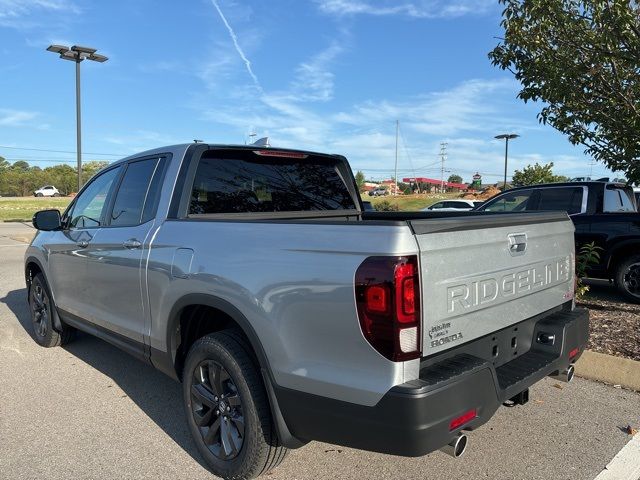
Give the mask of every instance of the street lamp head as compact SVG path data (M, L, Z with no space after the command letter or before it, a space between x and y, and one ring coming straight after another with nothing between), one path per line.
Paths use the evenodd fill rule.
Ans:
M69 47L64 46L55 44L49 46L46 50L52 52L56 53L61 54L68 51Z
M78 52L74 52L74 51L69 50L60 54L60 58L71 61L81 61L82 57L79 58L79 56Z
M93 54L98 50L90 47L86 47L75 45L71 47L71 50L78 52L85 53L89 55Z
M87 60L92 60L97 62L102 63L108 60L108 56L107 58L106 56L94 53L85 58L89 59Z
M496 136L493 138L500 139L514 139L519 137L521 135L515 134L501 134Z

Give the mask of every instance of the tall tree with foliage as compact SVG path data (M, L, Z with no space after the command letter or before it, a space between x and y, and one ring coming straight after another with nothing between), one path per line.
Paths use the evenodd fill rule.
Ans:
M512 182L514 186L522 186L546 183L552 183L565 181L568 179L563 176L554 175L552 169L554 165L553 162L542 165L536 163L533 165L529 165L523 168L522 171L516 169L512 177Z
M463 179L460 175L454 174L453 174L449 176L448 181L448 182L453 183L463 184Z
M503 41L488 55L494 65L512 72L523 86L518 95L522 100L544 102L538 117L541 122L547 123L567 135L571 143L586 145L586 153L605 164L612 170L624 172L630 181L640 182L640 27L640 5L634 0L499 0L505 7L501 24L505 31Z
M361 190L363 189L365 181L365 176L363 172L362 171L358 171L355 175L355 179L358 189Z

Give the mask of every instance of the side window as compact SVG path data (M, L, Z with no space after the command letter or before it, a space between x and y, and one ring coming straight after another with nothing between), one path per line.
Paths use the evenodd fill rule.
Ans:
M159 193L160 181L160 159L156 158L129 163L115 198L110 220L110 226L132 226L141 224L150 219Z
M490 201L482 210L492 212L517 211L525 211L533 192L532 190L521 190L505 194L494 201Z
M569 214L573 214L580 213L582 208L582 202L584 191L583 187L574 187L572 188L549 188L541 189L538 210L558 210L565 211Z
M103 221L104 211L107 204L106 200L114 182L118 177L121 167L116 167L101 174L93 179L87 187L76 199L73 207L69 215L71 227L80 228L97 227L101 225Z
M633 212L636 210L630 197L625 189L616 187L606 187L605 190L603 211L606 213L627 212Z
M444 203L442 202L438 202L429 207L431 209L437 209L444 208Z

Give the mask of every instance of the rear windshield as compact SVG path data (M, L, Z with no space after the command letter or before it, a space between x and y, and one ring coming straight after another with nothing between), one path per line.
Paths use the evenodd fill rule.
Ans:
M269 156L259 156L252 152L242 151L231 152L213 151L204 153L198 165L192 191L189 214L253 213L258 212L288 212L357 209L338 169L340 160L328 157L310 155L305 158L288 158Z

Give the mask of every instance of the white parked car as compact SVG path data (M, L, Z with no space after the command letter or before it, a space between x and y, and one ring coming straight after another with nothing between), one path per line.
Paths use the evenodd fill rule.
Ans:
M56 187L49 185L42 187L34 192L34 196L39 197L56 197L60 196L58 189Z
M423 211L469 211L483 203L478 201L459 199L461 200L447 200L438 202L422 210Z

